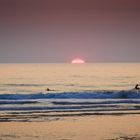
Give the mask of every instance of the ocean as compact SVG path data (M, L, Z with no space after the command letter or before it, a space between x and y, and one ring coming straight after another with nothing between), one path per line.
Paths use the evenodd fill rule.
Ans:
M54 63L30 63L26 64L22 63L15 64L11 63L1 63L0 66L0 122L11 121L46 121L56 119L60 119L66 117L92 115L121 115L136 114L140 114L140 90L135 90L134 88L137 83L140 83L140 63L94 63L76 64ZM49 91L45 90L49 87Z

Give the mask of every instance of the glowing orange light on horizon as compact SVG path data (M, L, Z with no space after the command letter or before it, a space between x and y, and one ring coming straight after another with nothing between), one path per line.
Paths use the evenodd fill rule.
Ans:
M79 58L77 58L71 61L73 62L70 63L75 64L81 64L85 63L85 61Z

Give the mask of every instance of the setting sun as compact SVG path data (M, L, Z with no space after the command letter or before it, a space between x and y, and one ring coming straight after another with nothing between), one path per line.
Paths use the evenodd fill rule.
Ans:
M85 61L79 58L77 58L73 60L70 62L73 64L81 64L85 63Z

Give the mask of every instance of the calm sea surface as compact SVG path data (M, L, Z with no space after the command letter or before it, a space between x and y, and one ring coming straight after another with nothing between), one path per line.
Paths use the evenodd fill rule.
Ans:
M58 118L70 116L94 115L123 114L140 114L140 90L135 90L134 87L137 83L140 83L140 63L106 63L76 64L68 64L58 63L56 64L0 64L0 121L45 121L51 118L57 117ZM46 87L50 89L50 91L46 91Z
M47 88L58 91L59 92L68 91L72 91L103 90L124 90L133 88L136 84L140 82L140 64L138 63L128 64L130 63L124 64L110 64L112 63L108 64L104 63L106 64L0 64L0 93L30 93L43 92Z

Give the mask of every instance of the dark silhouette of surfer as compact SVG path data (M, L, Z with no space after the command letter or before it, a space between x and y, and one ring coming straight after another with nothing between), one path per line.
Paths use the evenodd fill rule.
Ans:
M135 89L139 90L140 89L139 85L140 86L138 83L135 87Z
M57 91L49 88L46 88L45 91Z
M46 91L50 91L50 89L48 88L46 88Z

